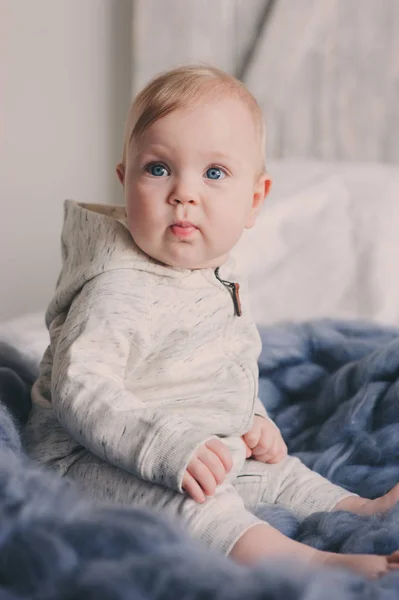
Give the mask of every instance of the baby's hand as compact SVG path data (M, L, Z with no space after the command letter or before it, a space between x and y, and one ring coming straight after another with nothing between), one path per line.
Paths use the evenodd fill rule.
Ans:
M221 484L232 467L232 458L229 448L220 439L216 438L208 441L199 447L189 463L183 478L182 485L183 489L198 503L203 503L207 496L211 496L215 493L217 485Z
M269 463L277 463L287 456L287 447L277 426L271 421L255 414L253 427L245 434L242 437L247 447L247 458L252 457L260 462Z

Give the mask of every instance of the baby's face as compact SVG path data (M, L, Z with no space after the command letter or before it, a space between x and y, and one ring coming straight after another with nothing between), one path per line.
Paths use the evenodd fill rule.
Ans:
M156 260L173 267L193 269L219 266L227 260L228 254L240 237L244 228L251 226L267 192L269 181L267 176L256 176L259 163L259 145L252 116L246 106L237 98L228 97L200 103L194 108L177 110L155 122L134 145L134 151L129 151L125 171L118 165L118 174L124 185L128 225L131 235L140 249Z

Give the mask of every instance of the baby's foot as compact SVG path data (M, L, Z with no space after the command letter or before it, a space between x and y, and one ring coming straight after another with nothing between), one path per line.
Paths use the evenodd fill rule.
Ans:
M386 494L378 498L371 500L366 500L361 507L357 512L362 515L371 515L379 513L383 513L387 512L396 505L399 501L399 484L397 484Z
M337 554L326 552L318 552L315 556L317 563L327 566L340 566L351 570L366 576L371 579L376 579L381 577L390 571L399 569L399 551L397 551L388 556L366 555Z

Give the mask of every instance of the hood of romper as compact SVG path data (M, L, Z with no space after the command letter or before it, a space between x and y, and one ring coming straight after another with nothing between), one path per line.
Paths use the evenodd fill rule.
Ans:
M191 270L171 267L163 264L145 254L135 243L127 227L125 205L78 203L68 199L64 203L64 218L61 237L61 245L62 265L61 272L57 281L55 293L46 313L46 322L47 326L61 313L68 311L73 300L87 282L95 277L108 271L120 269L133 269L150 272L161 276L183 278L190 274Z

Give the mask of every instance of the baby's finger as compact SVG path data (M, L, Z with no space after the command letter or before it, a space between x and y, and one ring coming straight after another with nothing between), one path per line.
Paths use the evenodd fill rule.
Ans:
M279 452L277 448L277 444L276 439L273 439L270 445L266 449L260 444L253 452L254 456L258 461L266 463L270 463L279 462L277 459Z
M280 449L287 451L287 446L280 432L277 432L276 439L277 448Z
M190 474L186 471L183 478L182 487L183 489L192 499L198 503L204 503L206 498L200 486Z
M210 471L213 475L215 479L217 484L221 484L225 478L226 474L226 470L224 465L216 453L211 450L205 446L202 446L197 452L197 456L205 465Z
M233 463L231 453L227 445L223 443L220 439L216 438L206 441L205 446L216 454L224 466L227 473L232 469Z
M216 489L216 481L212 473L209 469L200 459L196 457L195 459L191 460L187 468L187 472L192 476L199 485L203 491L207 496L213 495Z
M269 453L268 452L267 462L273 463L277 463L284 459L287 456L288 452L287 446L280 436L275 441Z
M280 460L284 458L288 455L288 448L284 441L279 447L279 451L278 455L282 458Z
M260 437L259 442L252 450L254 456L264 455L265 453L269 453L273 451L275 439L273 436L262 433Z
M272 453L273 449L273 444L270 442L260 441L258 445L254 448L252 450L253 455L256 457L269 453Z
M248 447L246 443L244 441L246 452L246 458L250 458L252 455L252 450Z
M242 436L245 442L250 449L257 447L260 441L261 437L262 429L259 423L255 421L253 426L247 433Z

